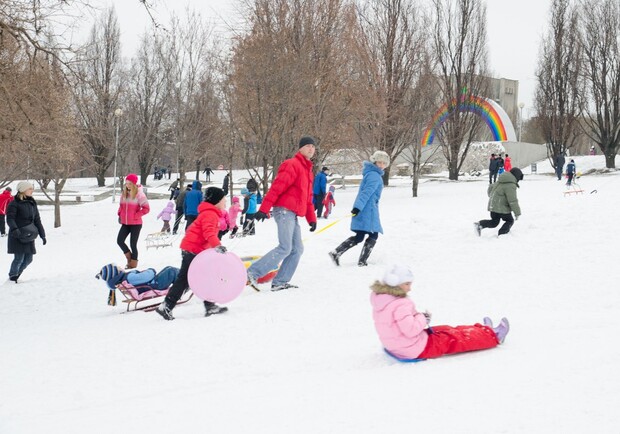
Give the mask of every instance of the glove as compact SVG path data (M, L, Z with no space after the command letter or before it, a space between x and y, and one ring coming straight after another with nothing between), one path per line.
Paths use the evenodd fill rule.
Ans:
M310 225L310 232L314 232L316 230L317 224L316 222L311 222Z
M429 324L431 320L432 314L430 312L426 311L425 312L421 313L425 316L427 324Z
M354 208L351 210L351 214L354 216L357 216L359 214L360 210L358 208Z
M215 247L215 252L223 254L227 252L227 251L226 247L222 245L218 245L220 246Z
M255 215L255 219L258 221L263 221L268 218L268 215L261 211L257 211Z
M46 238L42 238L42 242L44 246L45 244L46 246L47 242Z

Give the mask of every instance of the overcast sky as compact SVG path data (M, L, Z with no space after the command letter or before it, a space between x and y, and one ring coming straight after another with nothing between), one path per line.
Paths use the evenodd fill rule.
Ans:
M534 75L540 41L546 26L551 0L487 0L488 42L491 72L494 76L519 80L519 100L525 104L523 113L525 118L530 118L535 84ZM236 0L150 0L154 5L153 11L155 20L166 24L170 11L182 12L187 4L198 10L214 24L218 32L223 33L234 27L238 16ZM124 55L132 56L138 44L139 36L150 26L151 21L145 9L138 0L99 0L101 5L114 4L118 14Z

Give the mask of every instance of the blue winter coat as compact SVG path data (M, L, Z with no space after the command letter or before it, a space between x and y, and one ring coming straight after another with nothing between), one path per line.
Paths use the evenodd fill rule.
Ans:
M188 191L185 196L184 203L184 215L197 216L198 214L198 205L202 202L203 198L202 189L201 191L202 185L199 181L193 181L192 190Z
M326 194L327 190L327 178L326 174L322 171L315 176L313 186L313 194L316 195L322 194Z
M381 195L383 187L383 181L382 177L384 172L376 165L368 161L364 161L363 172L363 178L355 201L353 207L360 210L359 214L351 219L351 230L356 231L376 232L383 233L380 218L378 205Z

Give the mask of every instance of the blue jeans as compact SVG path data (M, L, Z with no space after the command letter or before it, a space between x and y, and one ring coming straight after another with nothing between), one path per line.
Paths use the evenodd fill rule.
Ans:
M14 253L14 260L12 261L9 273L9 277L18 276L22 274L25 269L33 260L33 253Z
M274 207L272 213L278 228L278 235L279 245L253 264L248 270L248 274L260 278L278 266L281 260L282 262L279 270L273 281L273 285L288 283L291 279L298 265L300 258L303 253L303 246L301 236L301 230L295 213L285 208L279 207Z

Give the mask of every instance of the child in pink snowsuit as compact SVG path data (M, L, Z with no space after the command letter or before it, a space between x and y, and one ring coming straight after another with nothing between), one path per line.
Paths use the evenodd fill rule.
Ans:
M228 211L229 217L229 222L231 230L230 238L233 238L238 230L237 219L238 216L241 211L240 203L239 198L235 196L232 199L232 204Z
M336 204L334 197L335 188L333 185L329 187L329 190L323 201L323 206L324 204L325 210L323 216L326 220L331 213L332 209Z
M230 225L229 214L226 210L227 209L221 209L221 214L219 218L219 228L218 237L221 241L222 238L229 230Z
M170 222L172 214L176 214L175 205L173 201L169 201L165 208L158 214L157 219L161 218L164 223L161 232L170 233Z
M492 348L503 342L509 330L509 322L503 317L500 323L494 330L490 318L484 318L484 324L464 325L455 327L444 325L429 327L431 316L428 312L421 313L417 311L414 302L406 296L411 289L413 276L410 270L404 266L396 265L387 269L381 281L376 281L372 286L371 301L375 326L381 342L387 351L398 358L411 359L437 358L443 355Z

